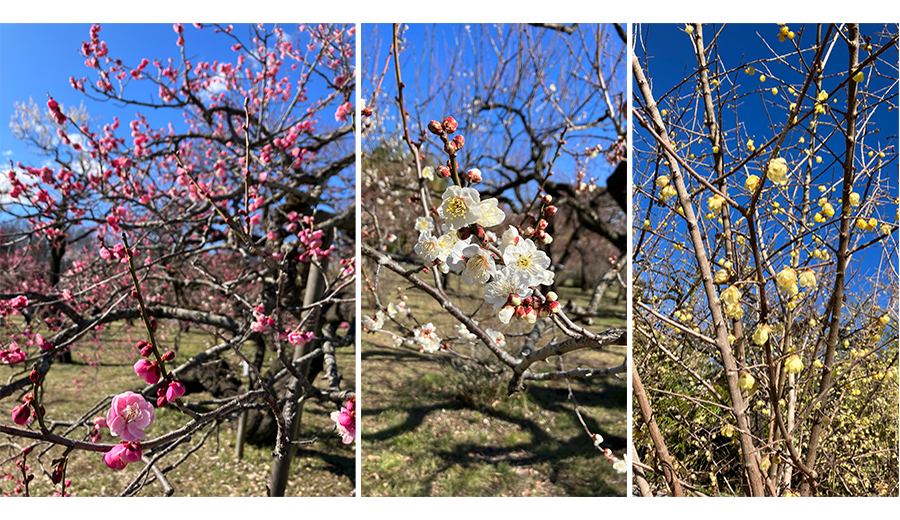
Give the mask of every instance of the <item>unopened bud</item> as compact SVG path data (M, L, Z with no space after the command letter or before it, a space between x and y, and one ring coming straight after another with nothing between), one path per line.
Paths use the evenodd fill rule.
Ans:
M546 205L550 205L553 201L553 197L550 194L546 194L542 196L542 204Z
M555 206L545 206L543 210L544 215L549 216L555 215L557 212L557 207Z
M539 310L538 308L538 313L539 317L544 318L548 317L549 313L548 307L546 306L541 306Z
M524 298L522 302L522 305L527 307L531 306L534 299L534 298L530 296L525 298Z
M36 370L34 369L30 372L29 377L30 381L35 385L39 383L40 379L40 373Z
M558 294L553 291L549 291L546 296L547 300L551 302L554 302L558 300Z
M529 226L522 232L523 236L530 237L534 235L535 234L535 230L533 227Z
M449 167L445 166L440 166L438 169L438 173L440 177L445 178L449 178L451 175L451 171Z
M523 304L523 299L517 294L514 293L509 295L507 303L512 306L517 307Z
M537 229L540 230L544 230L547 228L548 224L547 220L541 219L538 223Z
M165 361L171 361L175 358L175 354L173 350L168 350L161 358Z
M559 312L560 308L560 303L557 301L552 301L548 303L549 311L551 314L555 314Z
M459 134L461 135L456 135L453 140L456 146L457 150L462 149L465 143L465 139L463 135Z
M155 319L154 318L150 318L149 322L152 330L156 330L157 326L157 323Z
M26 446L22 451L22 455L23 457L27 457L32 451L34 449L30 446Z
M485 231L483 227L479 226L478 225L477 232L477 236L479 240L484 241L485 239Z
M157 400L157 407L161 408L165 406L169 403L168 402L164 394L163 396L160 396Z
M520 306L516 307L515 312L516 317L521 319L525 316L526 312L524 307L523 306Z
M442 129L448 134L455 132L458 126L457 121L451 116L447 116L443 121L441 125Z
M373 114L373 109L369 107L364 107L361 111L362 116L367 117L372 116Z
M51 480L54 485L58 484L62 481L63 473L63 463L61 463L55 467L51 475Z
M536 321L537 317L537 313L534 308L528 308L524 317L525 320L530 324L534 324Z
M429 122L427 127L429 131L436 135L440 135L443 132L441 123L435 120Z
M449 154L455 154L457 150L457 146L455 141L448 141L444 146L444 151Z
M472 184L476 184L482 182L482 174L480 170L476 168L477 169L472 169L468 170L467 175L467 180Z

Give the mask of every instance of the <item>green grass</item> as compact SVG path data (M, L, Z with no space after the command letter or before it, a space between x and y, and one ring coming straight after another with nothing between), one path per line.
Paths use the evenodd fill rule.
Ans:
M67 422L75 420L103 397L140 388L142 382L134 373L132 366L139 354L129 351L140 337L140 331L120 326L105 330L91 348L102 351L99 366L90 366L76 355L72 364L55 363L45 383L47 420ZM177 496L265 496L272 462L271 447L261 447L245 444L243 459L235 458L235 427L231 422L214 425L203 445L182 464L166 474ZM355 451L353 445L343 445L328 415L335 409L333 405L310 401L305 404L300 439L318 438L317 442L300 447L293 461L286 496L346 496L353 493L355 476ZM66 490L73 496L101 496L118 495L145 467L140 463L129 464L123 471L112 471L102 462L100 454L76 451L70 455L67 476L72 479L72 486ZM172 349L177 343L176 365L217 343L215 338L198 330L176 335L164 328L161 343ZM46 447L41 445L28 458L36 477L29 490L33 496L46 496L55 492L49 478L50 462L62 453L62 448L54 447L41 458L46 476L34 457ZM156 419L147 432L149 439L188 423L188 418L171 406L156 410ZM23 440L1 436L0 444L0 475L16 472L14 461L6 460L22 451ZM337 362L342 369L345 383L355 381L354 348L337 349ZM166 467L199 444L210 426L195 433L190 440L165 457L161 465ZM8 424L11 410L18 402L17 396L0 402L0 421ZM155 481L144 488L138 496L159 496L163 489ZM88 428L82 426L67 436L87 441ZM184 399L189 403L211 399L209 394L187 394ZM12 493L13 481L0 479L0 494ZM232 352L223 358L237 368L239 360ZM105 431L102 442L107 443L114 439ZM105 416L108 405L92 416ZM7 368L2 368L4 380L12 372ZM66 428L57 428L54 433L62 433Z
M578 421L563 381L530 383L526 391L506 396L507 376L496 382L465 376L437 361L438 355L423 354L409 347L393 348L389 335L377 333L364 335L362 350L362 495L373 496L625 496L625 475L616 473L609 463L595 448ZM601 433L621 457L626 443L626 382L622 379L609 377L586 383L571 382L584 418L593 431ZM442 338L455 334L455 321L426 295L413 291L404 291L419 322L433 322ZM603 351L580 351L566 356L566 368L574 368L577 363L595 367L617 365L625 359L626 347L616 347ZM509 334L529 330L525 323L499 324L488 309L483 309L474 317L484 325ZM458 290L454 282L451 296L464 309L475 309L481 296L467 287ZM585 307L590 296L576 288L561 288L561 301L571 299ZM395 296L394 286L406 287L398 277L387 274L381 281L384 295ZM621 320L596 318L592 330L625 326ZM508 337L507 349L517 354L521 340ZM624 304L617 308L605 301L607 307L624 313ZM555 368L555 357L552 365L545 364L540 370Z

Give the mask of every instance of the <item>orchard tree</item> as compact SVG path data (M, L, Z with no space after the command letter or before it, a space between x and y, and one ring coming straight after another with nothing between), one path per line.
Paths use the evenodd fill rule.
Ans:
M354 344L355 245L354 164L355 27L351 25L235 26L173 24L171 58L149 55L135 64L116 58L116 50L102 39L102 27L95 23L80 48L86 70L69 78L70 85L96 107L126 107L131 117L101 122L81 107L63 106L48 92L45 108L32 103L18 104L12 130L44 164L11 164L0 203L5 225L0 241L0 317L0 371L6 371L0 393L6 420L0 418L0 430L21 453L5 461L19 465L17 491L28 495L29 465L40 464L64 496L68 479L80 478L65 471L72 457L95 457L108 472L141 461L142 471L118 491L131 496L156 479L171 494L165 474L191 458L172 451L203 431L201 444L222 421L235 421L238 451L245 440L273 447L269 494L284 495L291 461L299 443L300 412L310 398L330 404L334 427L348 444L355 438L355 393L342 379L334 352ZM59 388L55 367L65 352L95 367L114 358L108 332L115 327L127 337L126 361L134 364L133 378L113 395L102 395L74 421L62 422L52 403L66 402L47 387ZM218 343L196 356L181 356L176 352L180 335L188 330L203 331ZM225 60L200 60L191 40L213 36ZM167 407L178 411L177 427L168 432L152 425ZM185 399L192 390L213 394L212 407ZM242 363L250 384L243 383L236 362ZM89 392L88 386L62 390Z
M555 290L560 277L574 278L605 263L613 276L604 278L604 290L616 281L625 247L625 114L623 108L625 34L621 27L589 25L543 25L429 26L424 37L408 37L409 27L397 23L390 27L366 27L366 81L362 124L364 134L362 184L364 288L373 307L361 324L368 333L389 335L397 348L410 348L450 359L456 368L479 372L504 381L510 395L523 390L526 384L552 380L593 380L625 372L625 360L618 366L586 366L566 355L577 351L626 344L625 328L596 329L575 322L601 313L595 308L569 312ZM404 290L424 291L458 322L451 330L438 330L435 318L409 306ZM626 466L578 416L597 448L622 472ZM564 259L584 253L587 269L563 270ZM464 286L473 286L478 302L469 303L456 298ZM418 68L418 78L405 77L403 62ZM400 288L390 283L387 270L406 280ZM458 42L456 49L441 48L445 41Z
M635 481L639 494L783 496L898 494L897 175L898 26L812 25L723 26L697 23L678 26L637 25L632 70L634 85L634 310Z

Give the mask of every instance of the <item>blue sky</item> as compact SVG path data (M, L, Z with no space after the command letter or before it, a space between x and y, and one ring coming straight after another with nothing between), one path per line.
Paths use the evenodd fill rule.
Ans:
M14 112L13 102L27 102L30 96L44 110L48 93L65 108L83 102L94 121L91 128L110 122L116 115L123 124L117 134L128 137L128 124L139 109L153 128L158 128L172 122L176 129L183 128L182 109L149 109L141 107L123 107L117 103L93 101L82 93L73 89L69 83L69 77L97 79L85 65L79 50L82 42L90 39L89 32L91 24L0 24L0 160L5 171L10 161L39 166L43 160L28 153L26 145L15 138L10 130L9 121ZM143 58L165 60L172 58L177 66L180 62L180 49L176 44L177 36L171 24L101 24L100 39L107 43L110 57L122 59L130 68L138 65ZM239 54L229 48L233 42L222 34L215 34L213 27L196 28L187 22L184 26L186 56L191 62L207 61L234 62ZM126 90L126 96L141 100L159 99L157 89L142 82L132 82ZM318 126L320 131L335 127L333 107L322 112ZM245 42L250 41L248 25L235 23L232 33ZM309 85L309 100L316 100L324 91L322 82L313 80ZM296 24L279 24L288 35L296 34ZM291 73L296 80L300 73ZM156 70L151 64L149 70Z
M718 118L725 131L728 149L733 152L739 149L735 131L737 119L743 158L746 154L746 141L753 138L757 146L774 136L769 122L776 122L778 132L786 118L788 99L795 100L786 90L789 85L799 90L803 76L780 63L755 64L756 73L752 76L740 71L721 79L723 91L736 81L741 99L737 118L733 111L727 111ZM639 42L637 52L661 109L668 109L668 123L693 121L696 99L682 99L675 106L676 97L690 96L697 83L694 78L671 95L663 97L696 69L696 61L690 41L681 24L656 24L640 26L650 63L643 62L644 53ZM870 133L858 141L865 146L865 156L857 152L857 158L868 162L867 152L884 150L886 166L879 173L887 183L889 198L896 199L898 192L898 151L897 68L880 64L877 72L887 77L877 77L869 67L866 71L869 91L884 89L891 93L894 110L890 111L883 105L867 112L871 114L869 129L879 128L878 134ZM731 70L750 61L774 56L766 42L777 52L783 54L793 48L789 42L780 43L777 38L779 27L775 24L756 25L737 24L726 26L716 41L724 70ZM887 250L879 243L856 254L852 261L861 263L864 276L876 276L886 251L897 272L896 229ZM830 92L847 76L827 76L848 68L847 44L839 40L832 50L826 66L823 90ZM824 162L813 164L814 185L840 186L841 167L826 149L819 152ZM684 152L696 154L695 169L703 174L709 171L711 147L705 137ZM802 130L791 130L784 144L785 148L781 155L796 163L801 157L800 136L810 137ZM895 226L897 206L892 202L878 205L869 215ZM801 48L808 48L815 39L815 25L789 24L789 28L797 34L804 30ZM832 150L842 160L844 137L838 132L825 142L825 148ZM636 198L635 224L639 228L646 215L648 197ZM877 51L882 25L864 25L860 28L863 36L871 36ZM776 219L765 218L766 226L761 230L772 238L782 228ZM789 188L785 193L770 195L782 203L798 200L799 191ZM835 94L837 103L828 102L833 110L843 110L846 105L846 88ZM862 276L850 279L850 286L866 293L870 282ZM651 219L654 226L671 211L660 208L654 203ZM736 175L742 185L747 173L759 174L757 161L750 161L748 171ZM704 29L704 41L709 45L715 32L722 27L706 25ZM708 212L705 193L694 205L700 216ZM636 181L640 172L649 170L644 155L635 162ZM881 294L877 296L880 305L896 304L896 295ZM739 203L748 201L743 191L732 186L729 191ZM895 45L882 56L890 63L897 63L897 50ZM772 262L777 271L787 261L786 250ZM854 190L866 197L867 187L864 179L854 185ZM839 192L826 194L839 213ZM695 130L704 135L701 105ZM812 195L813 214L817 209L816 199L822 195L814 189ZM875 233L862 234L861 244L875 237ZM773 238L776 249L785 240L781 238ZM829 232L829 236L837 247L836 232ZM766 82L758 79L768 66ZM635 123L635 132L644 135L643 129ZM685 135L679 132L677 140L687 142ZM660 175L668 173L668 169L660 164ZM807 52L803 54L809 61L813 53ZM813 104L807 100L804 106L808 110ZM732 211L732 221L740 216ZM777 95L770 92L773 87L778 89ZM869 55L861 52L860 61ZM691 266L696 262L688 260L686 265ZM808 260L802 255L801 265ZM638 228L634 240L641 234ZM673 251L672 258L680 256Z
M476 24L409 24L402 35L409 45L400 55L407 107L414 123L418 120L412 103L417 102L426 105L420 114L423 125L430 119L442 119L452 107L471 102L477 96L484 97L486 93L471 88L471 76L454 76L458 72L467 73L478 69L489 72L497 66L496 54L491 51L492 44ZM606 109L600 97L583 82L569 80L572 69L559 60L543 70L545 86L553 85L562 93L564 84L569 90L568 97L582 104L577 112L589 118L600 116ZM364 65L371 74L376 68L379 76L389 52L391 40L391 24L362 24ZM570 146L577 150L602 143L607 147L615 134L608 129L569 133ZM489 182L489 170L495 165L486 160L473 165L467 162L469 155L476 154L481 138L477 132L461 131L468 140L459 157L463 168L479 167L485 174L485 181ZM389 102L380 101L379 110L396 115L397 109L393 99L397 92L392 62L381 89L387 93ZM588 177L596 177L602 186L613 168L604 160L598 158L588 163ZM554 40L558 45L561 37L557 32L533 27L528 29L535 45L548 45ZM564 154L557 162L555 169L559 180L571 181L574 176L574 161ZM431 99L427 97L433 86L451 80L459 83L452 98L437 96ZM491 116L468 119L465 113L453 114L462 126L471 121L496 129L501 127L493 110ZM552 117L554 111L543 95L539 97L531 117L535 122L541 117ZM616 70L614 89L624 95L627 68L623 54ZM625 46L617 37L611 25L605 28L617 51ZM506 25L503 37L509 36L513 48L519 37L511 25ZM374 85L363 76L362 81L363 99L372 92ZM521 124L516 119L508 127L515 133L521 129ZM365 54L374 51L379 61L367 61ZM496 26L485 24L491 34L498 35ZM580 29L590 32L594 26L584 23ZM536 78L532 76L525 79L526 85L533 85ZM421 62L422 51L428 52L428 60ZM587 48L594 49L593 38L589 37ZM485 49L480 62L477 56L478 49ZM431 146L427 151L434 155L440 151ZM432 48L428 46L431 41L436 42Z

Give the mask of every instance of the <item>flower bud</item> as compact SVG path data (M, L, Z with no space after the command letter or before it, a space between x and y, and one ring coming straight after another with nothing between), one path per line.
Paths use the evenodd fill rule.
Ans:
M367 117L372 116L373 114L373 109L370 107L363 107L361 111L362 116Z
M157 326L157 323L155 319L154 318L150 318L149 322L152 330L156 330Z
M448 134L455 132L458 126L457 121L451 116L447 116L441 124L442 129Z
M449 167L445 166L440 166L438 169L438 175L443 178L449 178L451 175L451 171Z
M26 403L13 408L11 416L14 423L23 426L30 420L31 416L31 410L29 404Z
M546 299L551 302L554 302L558 300L558 294L553 291L549 291L546 295Z
M537 230L544 230L546 229L548 225L548 221L542 219L538 222L537 226Z
M22 451L22 455L23 457L27 457L32 451L34 449L30 446L26 446Z
M433 120L428 123L427 127L429 131L436 135L440 135L443 131L441 123L435 120Z
M461 135L456 135L453 140L456 146L457 150L462 149L465 143L465 139L463 135L459 134Z
M480 170L476 169L470 169L467 173L466 178L470 183L475 184L482 182L482 175Z
M557 301L551 301L548 303L549 311L551 314L555 314L559 312L561 306L559 302Z
M535 323L537 318L537 314L536 310L532 307L531 307L526 310L526 312L524 318L528 324L533 324Z
M549 316L549 307L547 306L541 306L538 310L538 314L540 318L545 318Z
M40 373L36 370L34 369L30 372L29 377L30 381L34 384L38 384L40 380Z
M530 307L534 300L534 298L530 296L525 298L524 298L522 302L522 305L526 307Z
M543 205L549 205L553 202L553 198L550 194L547 194L543 195L541 200Z
M525 315L525 307L521 306L517 306L515 310L516 317L522 319Z
M452 155L456 153L457 149L457 145L455 141L447 141L449 142L445 143L444 148L445 153L450 154Z
M54 467L53 471L51 475L51 480L54 485L58 484L62 481L63 473L63 463L61 463L55 467Z
M523 299L517 294L513 293L509 295L507 303L512 306L517 307L523 304Z
M558 210L556 206L545 206L543 209L543 214L546 216L552 216L556 214Z
M161 396L157 399L157 407L161 408L165 406L169 403L168 402L165 395Z
M530 237L534 235L535 234L535 230L533 227L529 226L522 232L522 235L526 237Z
M479 240L484 241L485 239L485 231L483 227L479 226L477 228L477 236Z
M175 354L172 350L168 350L161 358L165 361L170 361L174 360L175 356Z

